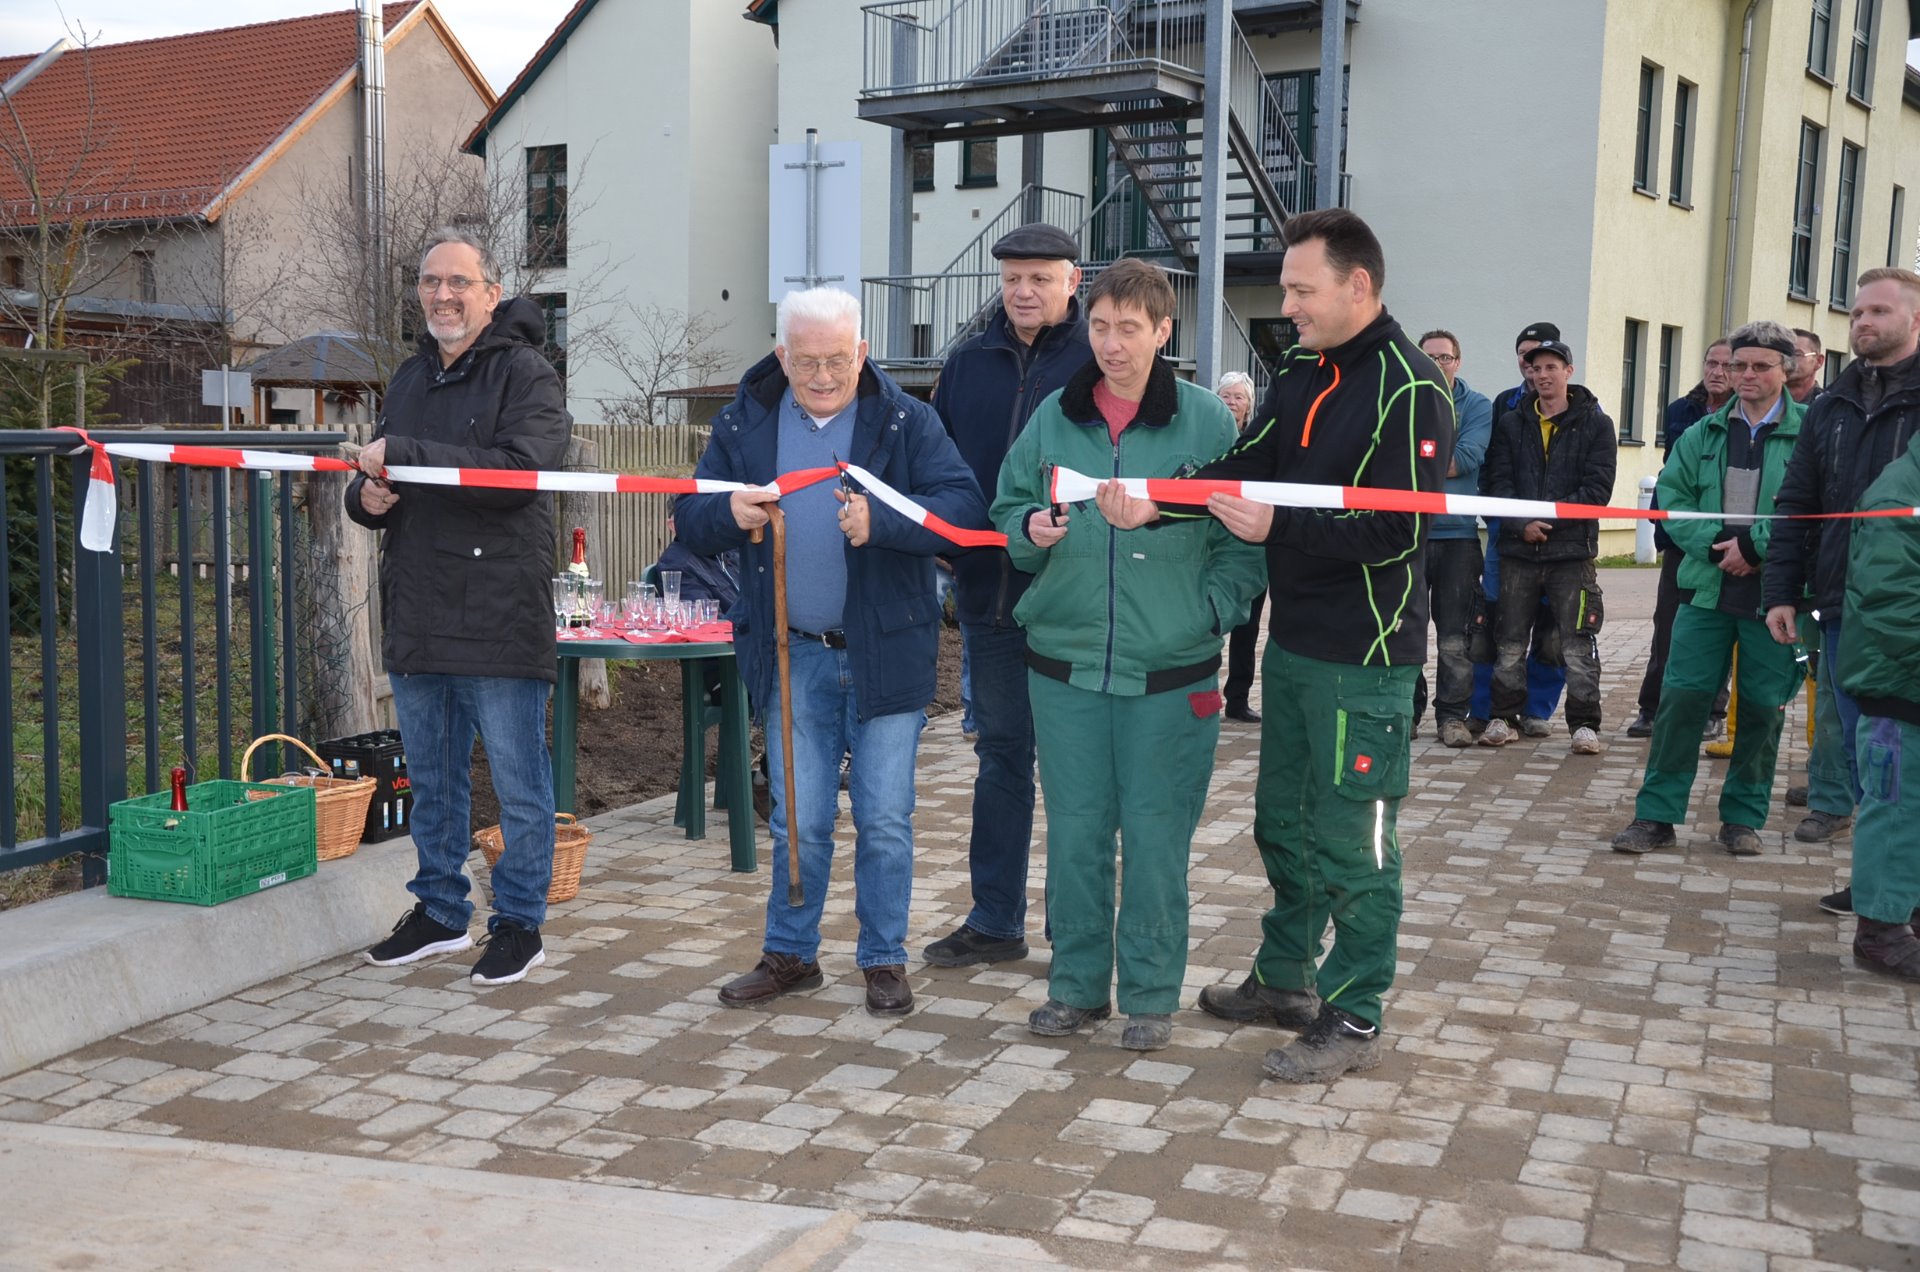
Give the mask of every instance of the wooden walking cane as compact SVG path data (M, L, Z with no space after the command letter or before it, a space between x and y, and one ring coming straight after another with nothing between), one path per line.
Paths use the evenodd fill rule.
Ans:
M789 873L788 905L799 908L804 902L796 828L795 787L793 756L793 720L787 598L786 535L784 512L775 504L766 504L772 534L775 639L781 704L781 733ZM756 529L750 537L755 542L760 542L760 532Z

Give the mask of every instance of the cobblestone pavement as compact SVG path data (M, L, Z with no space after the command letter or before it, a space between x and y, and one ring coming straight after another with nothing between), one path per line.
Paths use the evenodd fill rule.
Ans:
M1056 1254L1091 1267L1209 1266L1771 1269L1920 1268L1920 994L1851 965L1850 924L1812 905L1846 875L1846 846L1801 851L1784 810L1765 830L1766 855L1736 861L1711 842L1717 822L1700 788L1679 849L1634 860L1607 852L1606 839L1627 820L1645 749L1620 735L1645 652L1648 622L1618 617L1604 637L1610 749L1597 759L1569 757L1566 733L1496 751L1416 743L1414 790L1400 816L1407 868L1398 984L1388 1000L1389 1055L1369 1076L1298 1089L1262 1080L1258 1060L1287 1036L1182 1012L1170 1049L1143 1058L1117 1048L1117 1025L1067 1041L1029 1036L1023 1019L1044 996L1046 953L988 970L911 969L918 1009L898 1021L865 1015L853 954L853 895L843 867L826 907L826 988L767 1010L722 1010L715 988L756 959L767 878L726 873L724 829L691 843L672 828L670 800L597 818L584 890L547 927L548 963L523 984L481 991L466 979L471 956L382 971L346 957L137 1030L0 1082L0 1117L854 1210L1041 1238ZM1267 889L1249 837L1256 731L1229 725L1192 860L1192 952L1186 992L1246 974ZM951 716L928 728L922 757L912 949L964 916L971 753ZM1789 714L1793 772L1804 770L1803 703Z

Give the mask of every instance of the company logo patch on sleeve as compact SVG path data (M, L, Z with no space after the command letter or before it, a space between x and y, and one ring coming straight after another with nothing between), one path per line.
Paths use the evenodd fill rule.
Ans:
M1437 455L1437 443L1431 439L1422 439L1419 447L1420 457L1430 459Z
M1373 762L1370 756L1362 754L1356 757L1353 764L1354 771L1363 774L1370 773Z

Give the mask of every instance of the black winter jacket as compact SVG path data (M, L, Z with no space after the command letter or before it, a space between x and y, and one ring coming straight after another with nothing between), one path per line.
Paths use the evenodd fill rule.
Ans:
M1910 375L1905 383L1890 386L1872 415L1865 412L1859 363L1856 359L1809 408L1774 506L1777 513L1795 515L1857 510L1864 493L1885 467L1901 454L1920 427L1920 370ZM1826 620L1840 616L1845 598L1852 523L1786 520L1774 527L1763 583L1764 606L1801 605L1810 585L1813 604Z
M1604 505L1611 499L1616 472L1617 442L1615 426L1589 389L1577 384L1569 386L1567 408L1557 416L1552 451L1543 450L1535 393L1530 392L1497 420L1481 474L1481 492L1494 497ZM1554 522L1545 543L1527 543L1521 538L1527 521L1512 517L1502 518L1497 550L1503 558L1543 561L1594 559L1598 554L1598 523L1591 520L1561 520Z
M1284 355L1267 393L1234 448L1196 474L1205 479L1290 482L1442 493L1453 447L1454 419L1451 393L1436 369L1386 311L1348 342L1320 353L1296 345ZM1292 653L1325 661L1368 666L1420 665L1426 657L1428 620L1423 554L1432 518L1416 513L1276 507L1266 545L1270 595L1269 639Z
M1063 322L1040 330L1031 346L1022 343L1007 324L1004 308L997 309L984 332L966 341L946 360L931 402L984 493L995 491L1004 458L1036 407L1093 359L1079 298L1073 299ZM957 594L957 616L961 622L1014 628L1012 612L1034 577L1014 567L1004 548L947 551L953 563Z
M552 498L543 492L399 484L399 502L383 516L368 515L359 502L364 475L347 486L345 504L350 519L382 533L379 570L385 667L392 673L492 676L556 680L555 649L550 583L557 556ZM386 439L387 465L558 470L564 461L572 426L558 374L538 350L546 335L543 312L533 301L520 298L502 302L471 347L450 367L443 367L436 342L423 335L418 353L401 365L389 384L375 435Z

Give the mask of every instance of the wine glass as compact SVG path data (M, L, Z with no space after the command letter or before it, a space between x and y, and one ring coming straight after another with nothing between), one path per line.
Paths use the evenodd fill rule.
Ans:
M680 599L680 592L682 573L678 571L664 570L659 575L662 594L669 604L677 604Z
M588 579L581 584L581 596L590 632L594 623L599 621L604 599L605 584L602 580Z
M566 575L558 575L551 577L552 603L555 619L556 630L564 630L568 624L568 616L573 606L573 590L571 577Z

